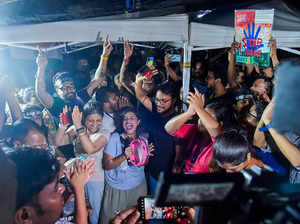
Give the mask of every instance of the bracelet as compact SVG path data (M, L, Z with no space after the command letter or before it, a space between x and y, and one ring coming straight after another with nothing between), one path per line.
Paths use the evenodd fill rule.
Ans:
M81 132L85 131L85 127L81 127L77 129L76 130L77 134L81 133Z
M259 128L260 133L261 132L265 132L268 131L271 127L271 121L270 123L266 125L263 127Z
M125 153L121 154L125 156L125 160L129 159L128 158Z
M108 56L105 56L101 55L101 59L105 61L109 60L108 59Z

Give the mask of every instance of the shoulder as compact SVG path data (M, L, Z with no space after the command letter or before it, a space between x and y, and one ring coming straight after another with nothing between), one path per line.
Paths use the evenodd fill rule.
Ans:
M115 132L111 135L110 140L111 141L120 141L120 134L116 132Z
M95 140L96 140L100 137L103 136L108 140L110 137L110 132L106 129L102 128L104 129L100 129L98 132L91 135L90 138L92 141Z

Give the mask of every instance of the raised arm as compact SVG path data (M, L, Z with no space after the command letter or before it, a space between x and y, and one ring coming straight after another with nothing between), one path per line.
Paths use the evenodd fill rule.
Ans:
M48 60L40 48L39 50L39 54L36 60L37 66L37 72L35 82L35 86L36 94L40 101L45 107L49 109L52 108L54 101L52 96L48 93L46 89L45 76L45 72L48 62Z
M74 190L75 196L75 219L76 223L81 224L88 224L88 215L85 197L85 193L84 188L85 184L89 181L90 177L94 174L93 168L95 167L96 163L93 159L88 158L88 159L79 162L74 164L69 171L65 172L65 174L67 178L72 186Z
M270 56L272 61L273 67L274 68L280 63L277 56L277 47L276 40L273 36L270 40L270 49L271 47Z
M61 146L71 144L72 141L74 137L72 134L72 136L66 133L68 125L66 120L68 119L67 117L68 109L66 105L63 109L63 113L60 114L60 120L59 127L57 131L55 136L55 140L56 146Z
M267 145L267 144L264 132L259 131L259 129L263 127L264 125L264 123L262 119L260 119L259 123L258 123L254 134L253 141L253 145L259 148L266 147Z
M21 109L17 99L15 95L15 88L13 84L10 80L9 77L5 77L5 84L3 87L5 93L6 101L9 107L10 113L12 117L12 120L15 121L20 119L23 117Z
M169 56L167 53L164 57L164 64L167 72L174 81L177 81L182 80L182 77L178 76L175 71L171 68L170 63L171 63L170 60Z
M187 111L181 114L174 117L167 122L165 126L165 131L166 129L167 133L172 134L174 133L185 123L195 114L195 112L194 108L190 105Z
M109 41L109 37L107 36L104 42L103 46L103 50L99 64L95 73L94 79L99 79L99 77L104 76L106 75L107 65L109 57L113 49L111 42Z
M269 131L276 144L284 156L288 159L292 166L296 167L300 167L300 149L289 141L284 135L278 133L274 128L270 127ZM272 100L266 108L262 116L262 118L265 124L266 125L270 124L270 123L272 119L272 113L274 105L273 101Z
M142 88L142 83L145 78L146 77L140 76L142 75L138 73L136 77L135 94L137 99L150 111L152 111L152 103L150 99Z
M87 132L84 128L82 124L82 112L80 112L78 107L76 105L73 110L72 117L73 122L76 129L79 132L78 135L80 139L80 142L85 152L89 154L92 154L97 152L105 146L107 142L107 138L105 136L101 136L96 139L95 141L91 141L87 134Z
M236 88L238 85L236 81L236 74L235 63L236 65L235 58L235 50L238 43L234 42L233 42L231 46L231 48L228 52L228 60L229 62L227 72L228 82L231 88Z
M0 90L0 133L1 133L3 126L5 123L5 98L3 92L2 94L2 90ZM0 79L0 85L2 88L2 83L3 79Z
M134 45L128 43L130 42L128 40L124 42L124 56L122 65L120 71L120 82L123 87L126 88L126 89L130 94L135 95L134 90L129 84L128 86L127 80L125 78L125 73L128 65L130 61L130 59L133 53Z
M207 130L209 133L211 137L215 137L219 134L220 126L219 122L206 111L204 107L205 103L205 98L204 94L200 94L198 90L195 87L195 94L194 94L190 92L189 93L187 101L194 109L199 117L200 120L202 124Z
M107 86L107 78L106 76L107 64L110 54L113 49L112 45L108 39L108 36L107 36L104 42L103 46L103 50L99 64L95 73L94 77L89 84L86 90L89 96L92 97L92 96L96 89L105 86Z

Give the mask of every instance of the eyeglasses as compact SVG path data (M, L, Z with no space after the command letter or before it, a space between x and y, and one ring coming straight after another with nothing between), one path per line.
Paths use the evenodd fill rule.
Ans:
M28 112L24 112L24 117L27 118L38 117L42 117L42 112L40 111L32 111Z
M155 98L155 101L156 103L165 104L171 100L172 99L161 99Z
M64 92L69 91L74 91L75 90L75 86L71 85L65 85L67 86L63 86L59 88L58 89Z

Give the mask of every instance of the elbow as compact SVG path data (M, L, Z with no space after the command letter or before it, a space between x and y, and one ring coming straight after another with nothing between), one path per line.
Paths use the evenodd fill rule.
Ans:
M173 129L171 125L167 125L169 124L167 123L164 128L167 133L171 135L175 132L177 131L175 129L174 131L174 127Z
M294 161L290 161L291 165L295 168L300 167L300 160L296 160Z

